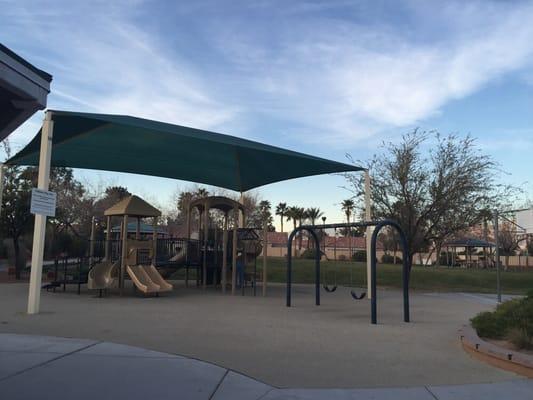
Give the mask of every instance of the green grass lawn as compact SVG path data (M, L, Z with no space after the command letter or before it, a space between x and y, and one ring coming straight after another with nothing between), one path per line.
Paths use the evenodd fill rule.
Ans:
M496 293L496 270L452 268L442 267L424 267L414 266L411 271L410 288L415 290L438 291L455 291L485 293ZM334 271L336 270L337 282L339 286L352 286L366 288L366 263L358 262L347 262L321 261L321 280L324 284L325 277L330 285L334 283ZM502 292L509 294L524 294L533 289L533 267L530 271L501 271L501 278ZM401 265L384 264L378 263L377 268L377 279L378 287L388 287L401 288ZM314 283L314 260L302 259L293 259L293 283ZM268 257L268 276L269 282L286 283L286 262L285 258ZM172 276L176 279L183 279L185 275L182 269ZM261 271L262 259L258 258L257 263L258 271ZM248 265L247 271L253 271L253 265ZM193 271L190 278L194 277Z
M441 267L415 267L411 269L410 288L417 290L442 291L456 291L490 293L494 293L496 289L496 270L451 268ZM328 283L333 283L334 270L337 269L337 283L341 286L350 286L350 275L353 275L354 286L366 287L366 264L359 262L337 262L336 266L334 261L321 261L322 279L327 273ZM502 292L510 294L524 294L528 291L533 289L533 267L532 271L526 272L502 271L501 276ZM377 266L377 281L379 287L401 287L401 265L379 264ZM314 283L314 261L305 259L293 259L293 283ZM286 260L282 258L272 258L268 258L268 276L270 282L286 282ZM257 263L259 268L262 264L262 260L258 258Z

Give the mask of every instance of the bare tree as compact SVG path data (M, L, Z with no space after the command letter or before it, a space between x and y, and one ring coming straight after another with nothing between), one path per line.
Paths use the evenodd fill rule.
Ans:
M493 207L503 207L517 189L497 183L497 178L501 172L490 156L484 154L476 147L475 140L469 136L462 138L455 135L442 136L434 131L429 133L416 130L403 136L401 142L382 144L383 151L367 163L372 179L371 195L373 207L373 215L377 218L388 218L398 221L407 236L409 257L432 244L438 253L444 241L458 232L463 231L481 221ZM355 197L362 198L364 191L364 177L360 174L347 173L345 176Z

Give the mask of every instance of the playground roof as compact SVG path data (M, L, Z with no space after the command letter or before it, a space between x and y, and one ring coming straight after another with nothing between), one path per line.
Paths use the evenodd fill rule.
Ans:
M207 184L242 192L267 184L294 178L322 174L364 170L362 168L223 134L129 116L96 114L60 111L52 111L52 118L54 122L52 166L61 166L133 173L178 179ZM20 165L39 165L40 133L28 145L5 163Z
M134 217L157 217L161 215L160 211L139 197L134 195L132 195L123 199L111 207L104 211L104 216L122 216L126 215Z

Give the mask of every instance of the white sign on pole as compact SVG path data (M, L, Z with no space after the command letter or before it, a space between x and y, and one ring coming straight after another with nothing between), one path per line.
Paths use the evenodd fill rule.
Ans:
M30 211L33 214L39 214L50 217L55 217L56 201L56 193L35 188L33 188L32 191Z
M525 210L523 210L516 212L516 222L518 225L526 230L525 234L526 233L530 234L533 233L533 208Z

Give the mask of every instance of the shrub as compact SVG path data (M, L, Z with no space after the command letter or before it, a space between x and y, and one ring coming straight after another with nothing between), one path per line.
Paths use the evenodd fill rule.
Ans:
M472 325L477 332L479 336L496 339L506 338L519 348L529 348L533 346L533 293L529 292L527 297L508 301L499 305L494 312L484 312L471 319Z
M502 321L496 317L495 313L491 312L483 312L471 319L472 325L477 332L480 337L484 337L496 339L500 339L504 337L506 332L506 328Z
M527 331L517 328L513 328L509 330L509 331L506 337L509 342L513 343L516 347L520 349L524 348L525 349L529 349L533 347L532 337L528 335Z
M394 256L390 254L383 254L381 261L384 263L393 264L394 262ZM396 262L397 264L401 264L402 262L402 258L397 256L396 257Z
M342 254L343 255L339 255L337 258L338 261L346 261L347 259L347 257L346 256Z
M366 262L367 258L366 250L358 250L353 253L352 258L353 261Z
M316 249L312 248L308 248L310 249L307 249L303 252L302 252L300 257L306 259L315 259L316 255ZM320 251L320 254L322 254L322 251Z

